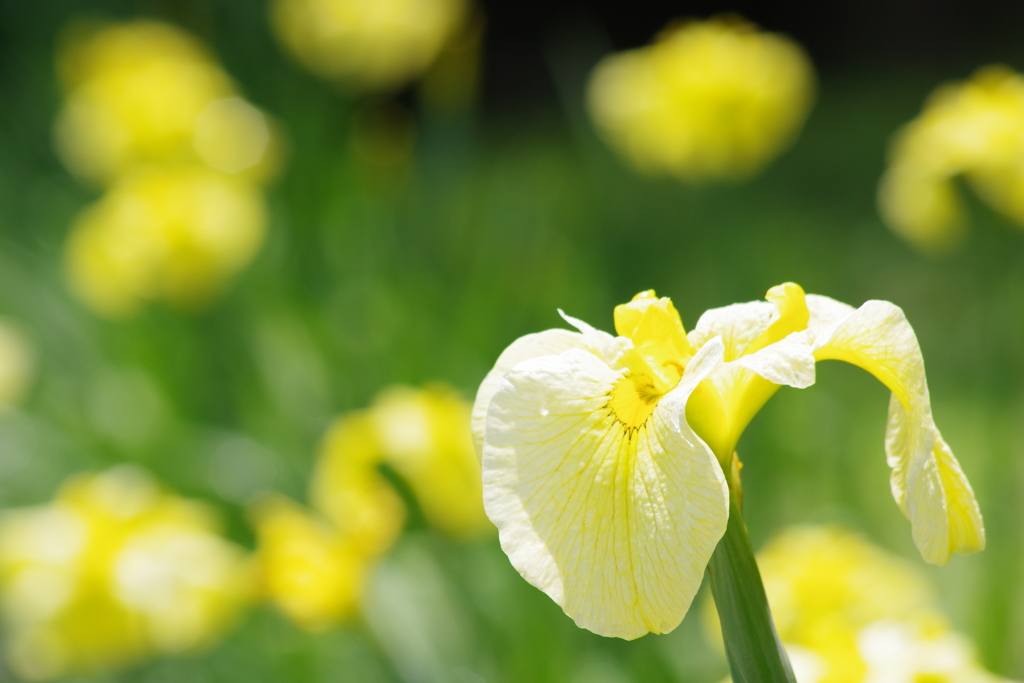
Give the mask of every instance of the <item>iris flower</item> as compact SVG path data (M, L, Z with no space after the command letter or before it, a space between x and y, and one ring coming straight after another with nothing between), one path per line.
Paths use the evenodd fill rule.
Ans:
M735 17L716 18L667 26L651 46L609 55L595 67L588 88L589 111L604 140L639 170L655 175L672 175L687 181L743 178L758 171L794 141L813 102L814 72L808 57L796 43L781 35L763 32Z
M361 412L338 419L326 436L316 473L311 482L309 495L314 510L308 510L282 496L270 496L259 502L252 511L258 539L257 558L263 593L297 624L310 631L320 631L351 615L356 609L371 567L391 546L401 532L405 519L405 508L399 496L377 470L378 450L371 420Z
M462 26L467 7L465 0L275 0L272 6L272 23L280 39L305 67L321 76L342 81L359 90L388 90L397 88L423 73L437 58L445 45Z
M471 435L467 427L471 408L456 391L444 385L437 384L420 389L401 386L389 387L375 398L372 414L384 460L407 482L428 522L451 537L466 540L493 532L481 504L480 464L475 454Z
M485 508L513 565L526 579L549 595L578 625L602 635L630 638L673 630L687 612L711 556L727 527L730 491L724 468L731 466L736 444L748 422L781 385L803 388L815 382L815 361L838 358L871 372L892 391L885 443L894 499L910 521L915 542L926 562L944 564L953 552L970 553L984 548L983 522L969 484L933 421L920 347L901 310L890 302L870 301L856 309L826 297L805 294L799 286L789 283L769 289L766 302L743 303L706 311L688 335L671 301L646 290L615 310L616 337L563 314L576 331L557 329L521 337L505 350L480 387L474 408L474 431L482 456Z
M945 84L935 91L919 116L902 129L893 144L889 166L880 183L878 201L882 217L892 230L921 250L932 252L948 251L957 246L966 236L966 213L955 182L958 177L963 177L987 204L1024 227L1024 94L1024 76L1004 66L988 66L980 69L966 82Z
M105 186L144 165L199 164L261 183L274 174L279 143L272 135L272 125L261 111L239 97L234 84L203 44L187 33L170 24L143 20L72 28L57 55L65 99L54 128L56 149L67 167L76 174Z
M260 501L253 511L253 521L257 532L259 576L263 594L294 622L311 632L323 631L355 611L370 569L377 557L365 548L359 537L346 528L339 529L328 520L282 496L271 496ZM399 522L403 513L400 508L397 512Z
M838 527L807 527L785 529L756 555L779 636L790 655L794 668L803 667L800 683L871 683L933 680L938 681L1003 681L983 670L974 659L969 641L952 631L925 574L904 559L893 556L856 534Z
M82 301L99 314L115 318L133 315L148 301L164 300L181 309L199 309L223 291L232 277L255 257L266 231L266 207L260 190L242 179L198 165L144 168L120 178L101 199L83 211L75 221L66 249L67 267L72 288Z
M338 419L328 432L309 489L310 511L278 495L264 499L253 511L259 544L258 556L265 595L295 622L311 631L321 630L355 613L367 579L378 559L390 549L401 533L406 519L404 500L379 469L384 464L404 480L428 524L457 540L469 540L492 531L481 504L480 467L467 426L470 408L451 388L436 384L422 389L395 385L380 392L369 409L352 412Z
M12 669L24 680L44 680L127 665L151 656L183 652L210 644L221 637L251 598L251 568L245 551L223 538L214 511L201 502L184 499L160 487L145 473L128 465L97 474L76 475L62 486L54 501L42 506L5 511L0 517L0 602L7 627L6 656Z
M0 318L0 414L4 413L19 402L28 388L32 378L34 365L34 352L29 342L17 327Z
M1013 683L987 671L978 664L973 645L964 637L954 632L941 630L931 631L912 624L893 622L878 622L865 629L858 639L859 650L867 665L867 672L862 680L866 683L916 683L922 681L955 681L959 683Z

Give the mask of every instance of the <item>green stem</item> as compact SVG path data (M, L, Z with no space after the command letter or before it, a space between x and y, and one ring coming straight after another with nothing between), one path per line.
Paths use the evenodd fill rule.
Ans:
M796 683L787 655L778 638L772 619L759 571L737 500L739 496L730 490L730 514L726 532L712 556L708 568L715 604L718 611L727 655L734 683Z

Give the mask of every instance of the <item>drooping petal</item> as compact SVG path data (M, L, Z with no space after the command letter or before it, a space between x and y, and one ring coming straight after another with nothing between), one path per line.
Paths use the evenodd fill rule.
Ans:
M985 537L981 515L969 484L951 451L942 438L933 421L922 355L915 335L901 309L887 301L870 301L843 317L838 316L840 309L824 297L817 297L812 307L820 309L819 320L832 319L831 324L811 330L815 358L844 360L870 372L892 392L885 443L888 463L892 469L891 486L894 499L911 521L914 540L924 559L933 564L945 564L953 552L967 554L984 549Z
M612 390L627 371L612 369L608 359L588 350L576 349L523 362L506 374L489 405L483 454L484 497L487 513L499 529L502 547L519 573L557 602L578 625L603 635L630 638L673 629L684 616L700 584L706 564L725 530L728 514L728 493L725 478L713 455L683 419L686 402L695 386L720 364L723 351L720 340L709 341L689 363L677 387L662 397L644 423L627 429L610 408Z
M493 369L486 375L479 388L472 408L471 419L472 434L477 455L481 456L488 407L492 398L499 388L503 378L511 369L523 361L542 356L559 354L569 349L582 346L582 333L561 329L551 329L542 332L526 335L513 342L499 357Z

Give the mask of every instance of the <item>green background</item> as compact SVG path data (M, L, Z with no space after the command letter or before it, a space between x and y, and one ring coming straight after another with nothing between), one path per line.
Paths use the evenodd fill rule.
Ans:
M747 521L755 547L789 524L839 521L921 566L936 583L954 625L973 639L986 666L1004 675L1024 677L1023 519L1024 505L1024 233L971 199L972 231L962 251L939 261L919 256L882 226L873 202L888 140L939 81L967 76L977 64L934 71L871 67L821 75L818 103L795 146L749 183L695 188L633 174L597 140L581 108L584 78L603 46L593 36L570 34L554 40L548 54L560 101L445 116L419 110L414 163L404 175L373 169L351 154L351 118L358 101L297 68L271 38L262 4L224 0L214 3L43 2L3 4L0 76L0 314L19 323L39 351L38 377L20 410L0 418L0 507L47 501L68 473L136 461L183 494L209 500L224 514L232 538L252 547L244 504L255 494L272 488L302 500L319 441L333 416L365 405L389 383L451 382L469 398L500 351L520 334L563 325L555 308L610 330L612 308L645 288L672 297L688 327L708 308L760 298L769 287L788 280L856 306L871 297L893 301L906 310L925 354L936 420L974 486L987 524L988 550L940 568L925 567L913 547L908 524L890 497L882 444L888 393L875 379L850 365L823 363L812 389L782 389L756 418L741 441ZM55 39L67 19L85 14L109 18L153 16L176 21L208 42L248 98L274 116L287 135L289 152L282 176L270 192L271 228L258 259L210 311L189 317L156 304L128 322L98 320L69 294L62 272L62 248L72 218L99 194L67 174L51 150L51 124L61 101L52 63ZM167 682L462 681L526 682L719 681L725 664L704 634L699 608L674 633L625 643L578 630L553 602L521 580L493 540L459 546L414 523L379 568L362 619L314 637L298 630L267 606L252 610L222 644L202 653L153 661L128 671L75 680ZM402 99L416 110L415 91Z

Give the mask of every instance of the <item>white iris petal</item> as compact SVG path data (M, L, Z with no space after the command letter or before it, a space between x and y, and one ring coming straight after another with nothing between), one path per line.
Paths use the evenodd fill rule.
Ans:
M578 625L603 635L636 638L650 631L666 632L678 625L690 605L711 555L725 529L728 516L728 493L725 479L713 454L685 422L685 405L695 386L722 363L723 346L718 338L707 343L690 361L678 385L662 397L644 425L629 429L609 409L610 393L624 373L588 345L522 362L507 374L489 404L483 460L485 508L499 530L503 549L522 576L553 598Z

